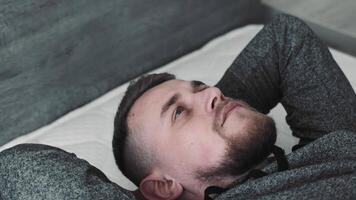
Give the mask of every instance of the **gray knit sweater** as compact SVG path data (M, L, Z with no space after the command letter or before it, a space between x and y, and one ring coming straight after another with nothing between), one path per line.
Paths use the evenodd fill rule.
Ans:
M297 18L286 15L279 15L269 24L263 28L234 61L217 85L225 95L244 100L261 112L268 113L279 101L287 112L286 120L292 131L293 135L300 138L300 142L287 157L290 169L278 172L275 161L261 170L268 174L258 178L251 178L244 182L236 184L228 190L219 195L216 199L350 199L356 199L356 95L349 82L331 55L327 47L320 41L306 24Z
M289 170L278 172L276 162L275 162L261 169L269 174L261 178L251 179L241 184L235 186L222 194L216 198L217 200L236 199L329 199L356 199L356 133L347 131L336 131L325 136L299 149L288 155L288 162L290 166Z

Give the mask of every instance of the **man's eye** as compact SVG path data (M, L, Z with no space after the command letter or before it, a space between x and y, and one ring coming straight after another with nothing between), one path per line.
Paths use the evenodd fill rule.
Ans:
M174 116L174 120L185 110L184 107L180 106L178 106L175 111Z

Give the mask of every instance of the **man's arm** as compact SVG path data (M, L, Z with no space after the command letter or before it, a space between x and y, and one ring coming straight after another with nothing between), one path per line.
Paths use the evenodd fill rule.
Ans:
M42 144L31 144L20 144L0 152L0 199L6 200L39 199L74 199L79 200L83 199L128 200L135 200L134 195L129 191L110 181L104 173L84 160L77 157L74 153L70 153L55 147Z
M244 100L262 113L268 113L280 101L287 112L286 120L293 132L294 136L301 138L301 145L333 131L343 129L356 131L356 95L347 79L331 55L328 49L316 36L305 23L294 17L286 15L279 15L261 30L241 53L225 73L221 80L216 85L227 96Z

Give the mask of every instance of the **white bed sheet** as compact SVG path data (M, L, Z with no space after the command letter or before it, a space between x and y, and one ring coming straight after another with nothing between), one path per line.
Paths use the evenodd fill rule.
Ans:
M113 133L113 120L119 103L129 83L120 86L88 104L71 112L52 123L26 135L18 138L0 147L0 151L20 143L38 143L52 145L76 154L79 157L84 159L104 172L109 179L127 189L135 189L136 187L120 173L115 164L111 146L111 142ZM211 85L216 83L230 65L239 52L243 49L252 38L263 26L258 25L250 25L232 31L211 41L202 48L155 70L149 73L168 72L175 74L178 78L189 80L196 79ZM291 152L291 147L299 141L291 135L291 131L285 121L286 112L280 104L279 104L268 114L274 118L276 122L278 135L277 140L277 145L283 147L287 152ZM333 55L336 60L350 81L355 91L356 86L356 58L332 49L331 50Z

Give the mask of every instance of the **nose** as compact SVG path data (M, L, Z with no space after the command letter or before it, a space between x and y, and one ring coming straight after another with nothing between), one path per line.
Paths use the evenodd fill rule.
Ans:
M222 93L219 88L215 87L209 87L204 91L205 93L205 100L204 104L203 104L207 113L214 113L216 110L217 105L219 105L224 98Z

